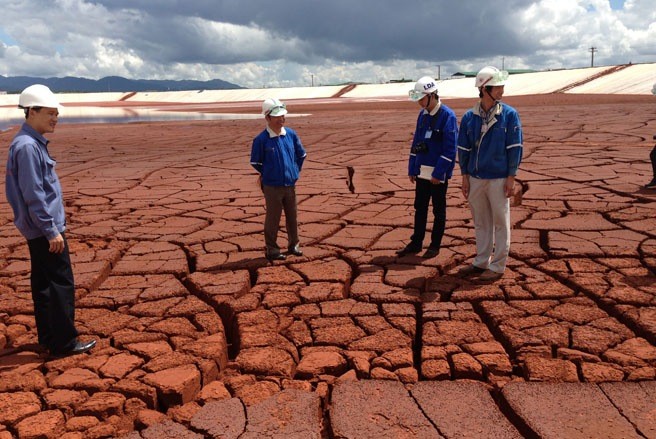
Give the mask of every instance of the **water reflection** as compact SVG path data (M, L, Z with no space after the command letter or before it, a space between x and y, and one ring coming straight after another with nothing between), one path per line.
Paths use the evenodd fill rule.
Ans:
M240 114L164 111L152 109L118 108L114 107L64 107L60 112L59 124L72 123L122 123L145 122L174 121L219 120L252 119L262 118L261 114ZM15 107L0 108L0 131L5 131L11 127L22 124L25 119L22 110Z

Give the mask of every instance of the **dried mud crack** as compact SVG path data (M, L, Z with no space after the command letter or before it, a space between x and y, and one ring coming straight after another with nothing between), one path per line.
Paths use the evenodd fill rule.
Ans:
M654 121L643 121L650 108L645 102L604 104L603 96L566 104L534 105L530 99L515 98L524 125L526 153L519 176L522 184L513 198L511 258L504 278L489 285L454 275L455 268L469 261L475 252L471 216L455 175L448 192L447 228L439 255L433 259L395 255L412 234L414 188L407 182L407 146L411 140L416 108L391 102L388 109L353 114L351 105L316 106L313 117L292 120L309 152L297 190L303 256L269 264L263 253L264 202L248 162L248 145L261 120L149 124L125 127L62 125L51 139L67 198L71 249L77 286L76 322L83 338L99 340L92 354L53 360L38 348L29 287L29 255L4 203L0 210L0 437L268 437L381 437L392 434L431 438L484 430L489 437L549 437L535 413L540 413L539 398L578 408L577 395L584 395L595 414L609 420L607 433L650 436L652 429L624 388L646 400L656 400L656 239L654 234L656 194L639 188L650 172L647 161ZM590 416L553 405L560 419ZM456 101L450 104L460 116L472 102ZM143 146L157 133L157 150ZM0 140L7 145L13 132L0 133ZM278 239L286 245L284 227ZM601 117L605 130L596 129Z

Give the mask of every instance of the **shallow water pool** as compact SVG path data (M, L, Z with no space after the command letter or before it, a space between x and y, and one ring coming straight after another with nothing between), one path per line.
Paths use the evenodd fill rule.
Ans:
M123 123L146 122L173 121L220 120L253 119L259 119L263 116L259 114L241 114L165 111L152 109L132 108L100 107L65 107L60 111L59 124L74 123ZM0 131L4 131L13 126L17 126L23 123L25 119L22 110L14 107L0 108Z

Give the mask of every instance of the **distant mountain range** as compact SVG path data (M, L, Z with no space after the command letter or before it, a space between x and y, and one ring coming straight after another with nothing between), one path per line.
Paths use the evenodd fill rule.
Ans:
M46 85L54 92L129 92L162 91L205 90L240 89L244 87L217 79L206 81L182 80L134 80L116 76L105 77L97 80L75 77L51 78L43 78L22 76L12 77L0 76L0 90L9 93L19 93L28 86L37 83Z

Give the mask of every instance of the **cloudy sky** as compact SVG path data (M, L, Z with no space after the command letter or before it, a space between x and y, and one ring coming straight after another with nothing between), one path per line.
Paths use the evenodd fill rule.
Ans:
M78 76L94 79L115 75L135 79L221 79L250 88L333 84L351 81L380 82L403 78L415 79L425 74L446 77L458 71L476 70L488 64L509 69L544 69L590 67L593 46L595 66L633 63L656 62L656 8L653 0L514 0L496 1L474 0L295 0L260 1L256 0L0 0L0 75L50 77Z

